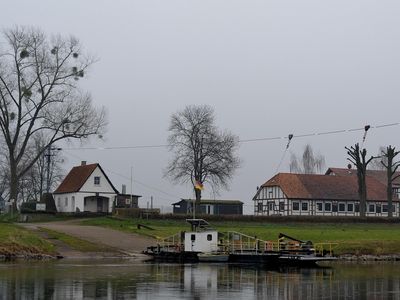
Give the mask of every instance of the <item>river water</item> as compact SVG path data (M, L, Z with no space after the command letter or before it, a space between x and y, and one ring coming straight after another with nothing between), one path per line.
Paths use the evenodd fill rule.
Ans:
M44 262L26 262L0 263L0 299L124 299L228 299L232 300L245 299L400 299L400 263L371 263L367 264L343 263L335 263L326 268L298 269L281 269L269 270L260 267L245 265L211 264L167 264L139 263L128 260L70 260Z

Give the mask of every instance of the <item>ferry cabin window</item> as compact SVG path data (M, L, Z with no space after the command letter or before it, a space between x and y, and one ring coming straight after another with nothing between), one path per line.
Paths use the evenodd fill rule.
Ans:
M308 209L308 203L306 202L302 202L302 211L307 211Z
M293 210L295 211L299 211L299 202L293 202L292 207Z
M382 207L382 212L387 213L388 211L388 205L385 205L385 203Z
M207 240L210 241L212 241L212 235L210 234L207 235Z
M344 212L345 210L345 204L343 203L339 203L339 212Z
M191 241L195 241L196 239L196 235L195 234L191 234Z
M382 205L378 204L376 206L376 213L381 213L381 206Z
M331 210L331 203L327 202L326 204L325 202L325 211L330 212Z
M348 203L347 206L347 211L349 212L353 212L354 208L353 204L352 203Z
M371 213L375 212L375 205L373 204L369 204L368 209L369 212Z
M317 202L317 209L318 211L322 211L323 209L323 204L321 202Z

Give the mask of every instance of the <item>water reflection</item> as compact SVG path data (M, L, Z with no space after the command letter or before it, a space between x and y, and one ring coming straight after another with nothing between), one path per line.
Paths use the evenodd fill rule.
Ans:
M16 263L0 263L0 299L147 299L244 299L347 299L400 299L400 263L395 263L358 265L354 264L335 264L332 268L267 270L255 267L220 264L199 264L187 265L165 264L139 264L125 260L111 261L72 261L65 260L56 262Z

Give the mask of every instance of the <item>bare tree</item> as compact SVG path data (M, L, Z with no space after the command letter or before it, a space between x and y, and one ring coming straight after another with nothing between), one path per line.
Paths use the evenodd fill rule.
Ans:
M63 177L63 170L61 166L64 161L64 157L61 154L60 149L54 146L47 148L43 155L41 155L35 163L25 175L21 178L19 191L21 196L20 198L29 201L36 201L40 199L43 193L47 192L47 188L50 191L54 190ZM40 137L35 140L34 149L30 152L34 155L43 148L45 140L43 137Z
M290 163L289 168L290 166L290 172L296 173L311 174L321 173L325 166L325 158L319 154L315 155L310 144L307 144L304 149L301 159L299 160L295 154L291 155Z
M360 202L360 217L366 217L366 206L367 194L366 175L367 167L370 162L375 158L372 155L367 161L366 157L367 155L367 151L365 148L361 150L358 143L356 143L355 146L351 146L350 148L346 147L345 148L349 157L348 159L357 169L358 187L358 191Z
M4 31L4 38L1 44L4 48L0 50L0 131L4 138L8 156L10 180L10 199L17 199L19 181L43 154L46 148L58 141L68 139L83 139L93 135L102 135L106 125L105 109L96 109L92 104L90 96L79 89L77 83L86 73L89 66L93 63L93 59L84 54L78 40L72 37L68 38L57 36L49 38L42 32L36 29L21 27ZM39 133L46 138L42 146L33 156L26 154Z
M388 216L389 218L393 217L393 183L400 175L396 175L396 171L400 166L400 161L394 162L395 157L400 153L400 151L395 151L395 147L393 147L390 145L385 149L387 150L382 151L382 158L381 162L382 166L386 169L387 175L387 190L388 212Z
M386 164L387 164L387 158L383 155L384 151L385 153L386 147L380 146L382 147L379 147L378 153L374 158L369 165L368 169L373 170L379 170L381 171L386 170L386 169L382 163L382 162Z
M170 177L173 181L184 183L191 182L195 192L196 198L196 206L200 204L202 185L206 182L210 184L215 192L222 188L228 188L228 182L232 177L235 170L239 167L240 162L235 153L238 147L238 138L227 131L222 132L217 129L214 123L214 110L209 106L203 105L201 106L188 106L183 110L172 115L169 128L170 134L168 139L169 149L174 153L174 157L170 162L166 170L166 175Z

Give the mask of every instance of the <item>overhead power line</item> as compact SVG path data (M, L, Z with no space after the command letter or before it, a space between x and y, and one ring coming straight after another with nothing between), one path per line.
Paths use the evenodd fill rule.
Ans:
M316 136L325 135L329 135L343 133L348 133L357 131L361 131L365 130L366 126L370 126L369 128L373 129L377 129L396 126L400 125L400 121L395 123L392 123L373 126L368 125L358 128L345 129L329 131L315 132L308 133L302 134L293 134L293 138L300 138ZM165 148L169 146L166 144L154 144L152 145L145 145L123 146L96 147L79 147L65 148L62 150L112 150L135 149L158 148ZM284 136L279 136L259 138L247 139L240 139L238 143L244 143L265 141L269 141L283 139L288 139L288 135Z

